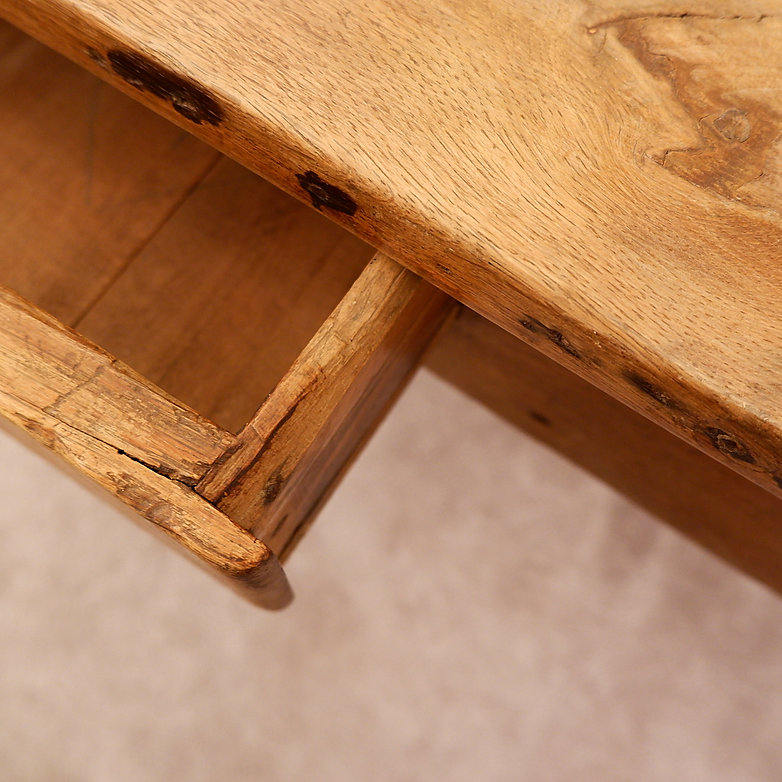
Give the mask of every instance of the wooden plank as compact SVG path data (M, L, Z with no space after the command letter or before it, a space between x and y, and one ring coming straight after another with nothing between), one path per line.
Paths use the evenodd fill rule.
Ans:
M283 605L290 597L284 574L270 550L197 495L191 487L211 463L233 444L233 437L153 388L150 384L111 357L7 290L0 289L0 414L14 422L108 490L255 601L272 608Z
M232 432L241 429L288 369L370 260L373 249L232 161L222 160L197 188L79 324L80 331L177 398Z
M778 592L782 592L782 500L669 433L474 313L465 310L445 329L426 360L430 368L525 431L570 458L700 544Z
M71 428L84 433L176 480L192 484L199 480L214 460L233 444L232 436L152 386L149 382L112 357L8 290L0 288L0 387L7 394Z
M238 437L239 446L211 469L196 489L238 523L251 530L284 561L299 540L333 482L380 419L391 400L395 397L454 305L449 298L391 260L378 253L255 416Z
M259 1L194 3L188 0L0 0L0 13L313 205L481 313L764 487L782 493L782 308L779 251L782 241L779 191L782 102L782 21L778 0L541 0L450 3L445 0L335 4L329 0L291 0L280 6Z
M0 391L0 414L19 426L98 484L120 499L186 552L250 601L269 609L282 608L290 602L292 595L287 580L277 559L265 545L235 524L189 488L146 467L98 439L70 426L10 394Z
M0 139L0 281L67 323L73 323L112 280L216 160L215 152L5 23L0 23L0 115L4 119Z

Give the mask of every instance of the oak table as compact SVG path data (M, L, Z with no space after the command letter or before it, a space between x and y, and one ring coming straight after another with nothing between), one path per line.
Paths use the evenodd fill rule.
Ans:
M606 0L410 0L406 2L307 0L0 0L0 110L0 282L0 411L264 606L283 606L291 597L281 566L318 508L420 360L750 574L782 590L782 7L778 0L695 0L686 3ZM20 31L72 59L73 66Z

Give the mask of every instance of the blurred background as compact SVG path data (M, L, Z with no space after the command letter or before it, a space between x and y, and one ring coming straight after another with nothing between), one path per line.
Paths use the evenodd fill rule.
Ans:
M287 567L298 597L291 608L275 615L253 608L133 523L117 502L93 492L28 442L0 431L3 545L0 549L0 779L21 781L124 780L491 780L778 781L782 776L782 601L678 535L595 479L422 369L344 480Z

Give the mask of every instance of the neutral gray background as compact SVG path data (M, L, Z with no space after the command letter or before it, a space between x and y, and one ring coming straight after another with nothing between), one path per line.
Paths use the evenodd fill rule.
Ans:
M133 523L115 504L89 491L24 443L0 432L2 507L0 519L0 779L25 781L230 780L237 782L389 780L548 780L704 782L778 781L782 776L782 601L687 542L583 472L520 433L427 372L421 372L341 486L289 564L298 599L288 611L272 615L250 607Z

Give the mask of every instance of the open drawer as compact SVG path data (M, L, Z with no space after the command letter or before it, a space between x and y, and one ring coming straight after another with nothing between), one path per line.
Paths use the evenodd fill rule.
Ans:
M333 483L398 392L450 310L449 298L325 219L9 26L0 26L0 111L5 119L0 144L0 412L111 492L262 606L280 607L290 599L290 590L280 567Z

